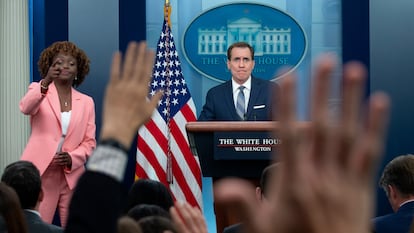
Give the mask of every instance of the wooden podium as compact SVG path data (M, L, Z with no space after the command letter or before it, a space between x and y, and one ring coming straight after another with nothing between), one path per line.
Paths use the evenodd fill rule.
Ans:
M224 122L218 121L209 121L207 122L189 122L186 126L189 141L193 154L199 157L203 174L203 176L208 177L219 178L231 176L246 178L259 178L262 170L268 165L271 156L280 141L272 135L274 129L278 126L278 122L264 121L228 121Z
M190 146L194 155L199 157L203 176L213 178L213 182L221 178L230 176L243 178L257 185L259 181L262 170L269 164L272 155L281 141L273 134L275 128L278 128L278 122L264 121L222 121L210 121L206 122L189 122L186 126ZM221 233L224 227L239 221L232 213L215 204L215 209L217 228L217 233Z

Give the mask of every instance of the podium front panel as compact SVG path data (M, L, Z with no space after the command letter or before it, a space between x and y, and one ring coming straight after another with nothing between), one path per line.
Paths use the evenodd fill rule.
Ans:
M252 159L246 158L240 159L232 159L229 157L224 158L226 159L215 158L214 151L215 146L216 148L216 143L214 140L214 132L200 132L190 137L193 137L193 145L196 149L196 154L199 158L202 170L203 176L208 177L213 177L217 178L233 176L235 177L250 178L259 178L262 171L269 163L268 154L266 157L268 158L259 158ZM253 158L252 156L249 157Z

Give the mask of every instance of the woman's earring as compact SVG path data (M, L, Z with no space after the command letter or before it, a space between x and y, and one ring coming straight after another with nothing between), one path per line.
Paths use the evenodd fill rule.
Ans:
M77 76L75 76L74 80L77 80Z

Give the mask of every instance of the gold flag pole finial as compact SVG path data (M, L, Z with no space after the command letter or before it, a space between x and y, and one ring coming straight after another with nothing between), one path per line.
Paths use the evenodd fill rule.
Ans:
M170 18L171 10L170 0L165 0L164 13L164 17L165 17L167 21L169 26L171 27L171 22Z

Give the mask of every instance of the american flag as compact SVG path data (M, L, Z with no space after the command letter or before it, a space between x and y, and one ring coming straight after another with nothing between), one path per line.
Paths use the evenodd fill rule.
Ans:
M150 121L144 126L140 128L138 135L136 173L137 178L146 178L159 181L165 184L170 190L175 200L185 201L202 209L201 172L198 158L193 155L190 149L185 128L186 123L196 120L196 111L194 103L181 70L181 65L169 24L168 9L163 24L163 28L157 46L156 56L150 86L149 99L153 96L156 91L163 90L164 94L162 99L159 103L158 107L154 112Z

